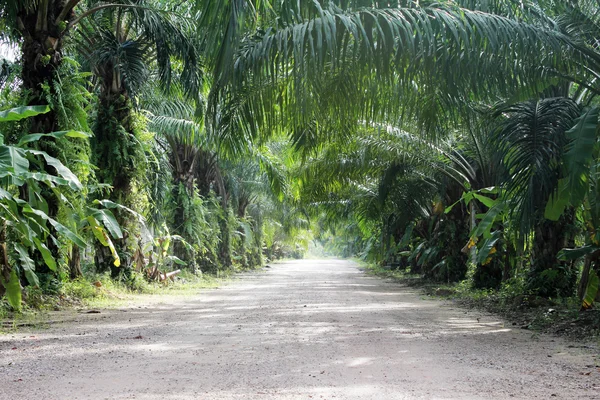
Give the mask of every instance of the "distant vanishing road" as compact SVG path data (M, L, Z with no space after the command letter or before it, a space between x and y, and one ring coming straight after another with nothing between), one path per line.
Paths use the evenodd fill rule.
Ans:
M0 335L0 399L195 399L218 400L243 399L373 399L600 399L600 370L596 365L597 349L522 330L504 323L497 318L425 298L416 290L366 275L352 262L339 260L305 260L274 264L270 269L240 275L237 280L221 288L202 291L192 298L170 297L146 305L117 310L102 310L100 314L76 314L71 321L51 324L49 328Z

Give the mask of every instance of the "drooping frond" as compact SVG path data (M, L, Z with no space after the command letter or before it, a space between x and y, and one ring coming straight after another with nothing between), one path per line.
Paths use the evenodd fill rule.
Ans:
M579 69L573 80L579 84L581 88L590 92L594 96L600 95L600 50L598 44L598 38L600 34L600 14L597 1L593 0L580 0L576 2L568 2L560 3L559 8L559 14L557 21L560 28L570 39L571 46L579 52L584 57L571 60L579 65ZM576 100L580 101L587 96L584 90Z
M248 39L237 57L233 82L261 82L266 80L268 85L279 85L279 103L291 111L292 125L301 126L317 115L342 111L342 120L347 115L357 119L369 120L401 116L407 105L430 92L433 103L443 107L470 94L489 99L499 95L514 95L526 84L530 94L541 90L557 77L552 72L558 69L568 74L569 65L565 61L568 39L560 33L493 14L454 8L409 8L342 10L333 6L325 8L314 2L315 16L293 24L271 28ZM338 77L341 83L330 89L326 85ZM384 103L381 95L385 92L391 95Z
M517 220L521 223L522 231L527 232L535 220L544 209L546 202L556 190L561 172L560 163L567 138L565 134L573 125L580 112L579 106L568 98L551 98L517 104L498 110L498 115L502 117L495 139L495 145L504 153L504 163L510 175L506 185L506 190L515 203L514 212Z
M202 81L199 53L193 39L193 29L190 19L175 12L161 9L158 4L144 0L137 1L123 0L117 3L123 7L108 7L100 9L80 21L77 31L77 40L78 50L84 54L90 62L92 71L98 71L106 82L105 85L122 84L135 96L141 87L146 83L153 65L158 72L158 80L167 91L173 83L173 77L177 76L186 95L196 98L199 94ZM100 3L90 4L92 9ZM173 60L178 60L177 66L173 64Z

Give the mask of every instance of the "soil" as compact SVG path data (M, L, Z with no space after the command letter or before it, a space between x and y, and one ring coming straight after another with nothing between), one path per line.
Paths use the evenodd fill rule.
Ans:
M280 263L262 271L240 275L236 281L219 289L204 290L190 299L170 298L118 310L93 310L100 313L57 314L53 323L44 328L27 327L0 337L0 399L374 399L600 399L599 347L520 329L493 316L422 296L418 290L397 283L365 275L353 262L337 260L305 260Z

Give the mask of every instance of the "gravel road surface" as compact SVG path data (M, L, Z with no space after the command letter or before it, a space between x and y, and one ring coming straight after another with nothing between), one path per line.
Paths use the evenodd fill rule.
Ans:
M600 399L600 372L597 347L574 343L516 328L493 316L459 308L451 304L426 298L414 289L366 275L352 262L337 260L305 260L274 264L271 269L241 275L233 282L219 289L204 290L192 298L174 298L118 310L103 310L98 314L78 314L69 322L55 323L44 329L21 329L16 333L0 335L0 399L196 399L219 400L242 399L373 399Z

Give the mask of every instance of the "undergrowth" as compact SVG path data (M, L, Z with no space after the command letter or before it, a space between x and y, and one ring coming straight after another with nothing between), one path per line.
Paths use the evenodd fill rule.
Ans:
M164 282L149 282L140 273L132 273L129 278L118 280L112 279L109 274L89 274L83 277L56 285L56 290L50 293L38 287L25 287L23 295L23 310L18 313L14 312L6 300L0 300L0 320L2 324L0 330L11 330L22 324L31 325L29 321L41 320L52 312L73 310L119 308L135 302L146 301L164 296L189 296L197 294L198 290L217 287L234 275L233 271L219 273L219 275L203 274L197 275L184 270L177 276Z

